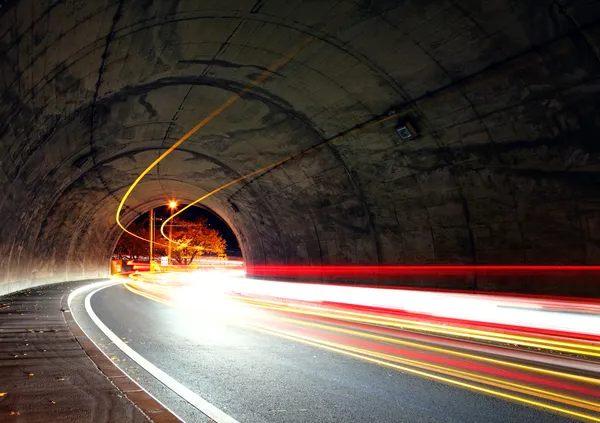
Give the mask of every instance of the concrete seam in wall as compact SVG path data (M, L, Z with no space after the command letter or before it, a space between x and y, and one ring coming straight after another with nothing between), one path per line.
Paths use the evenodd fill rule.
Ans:
M96 108L100 87L102 83L102 78L105 68L111 42L114 37L116 31L116 27L122 15L124 0L120 0L118 4L113 19L112 26L106 38L104 51L101 57L101 62L98 71L98 77L95 88L91 105L90 120L90 136L89 140L93 165L93 167L96 171L99 179L107 192L111 194L119 204L120 200L111 190L101 172L97 163L96 152L96 145L94 137L94 133L96 113Z

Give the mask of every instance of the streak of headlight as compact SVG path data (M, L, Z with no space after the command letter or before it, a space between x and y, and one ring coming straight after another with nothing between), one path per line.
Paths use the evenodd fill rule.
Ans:
M197 204L220 191L253 176L267 171L283 164L316 149L339 140L340 139L347 136L352 135L376 125L380 124L391 119L397 119L397 115L392 115L370 122L366 125L351 130L325 142L319 143L294 155L288 157L231 181L200 197L170 216L170 217L164 220L160 228L161 233L166 239L171 240L165 233L165 228L169 221L175 218L189 208Z
M367 348L371 350L376 350L381 353L386 353L407 358L424 358L429 363L448 364L454 368L460 367L467 370L493 374L528 383L534 383L564 390L568 390L574 393L589 395L596 397L600 396L596 386L592 387L584 387L580 381L577 383L570 383L567 381L558 381L554 378L541 378L527 374L521 369L518 371L511 371L500 365L495 366L491 366L487 363L483 365L471 362L471 360L460 357L460 360L448 357L449 353L436 351L434 354L428 354L418 351L413 351L411 348L420 349L416 347L400 348L388 345L385 341L377 343L373 342L367 342L359 335L353 335L349 337L345 337L332 333L328 331L324 336L320 331L315 331L311 334L318 334L318 338L326 339L333 342L337 340L348 345ZM296 330L295 326L291 327Z
M427 275L457 275L468 274L472 272L482 273L487 275L510 274L518 274L535 272L548 273L570 273L574 272L587 273L596 273L600 272L600 266L594 265L387 265L383 266L349 265L340 266L334 265L317 266L313 265L250 265L248 270L251 274L264 277L303 277L307 278L324 276L334 278L365 276L370 277L398 277L414 275L420 276Z
M147 272L129 274L129 278L125 280L126 288L130 291L150 299L167 301L169 305L196 306L200 304L213 310L225 313L227 311L219 309L229 304L229 296L225 295L228 290L227 285L229 278L239 275L240 271L231 271L207 270L199 272L195 271L184 272L180 270L176 272L159 272L155 273Z
M591 416L585 414L516 396L496 391L398 365L393 363L399 363L499 388L545 399L593 411L600 411L600 404L594 402L531 386L452 368L445 367L435 363L429 363L356 347L350 345L333 342L250 325L245 325L257 330L286 338L371 362L462 387L548 409L554 411L594 421L600 421ZM428 346L378 335L341 328L333 326L280 317L275 317L275 319L294 324L332 331L337 331L345 334L409 346L445 354L451 354L457 356L548 374L555 376L571 378L590 383L599 383L596 379L522 365L441 348ZM162 298L134 289L133 292L159 302L167 304Z
M600 404L580 398L564 395L559 393L538 388L534 386L520 384L501 379L447 367L437 364L388 354L368 349L360 348L351 345L318 338L311 336L293 334L287 331L282 331L289 335L351 351L365 355L422 368L436 372L495 386L504 389L529 394L533 391L540 395L532 395L558 402L561 402L578 407L588 409L592 411L600 411Z
M295 324L335 331L355 336L363 337L389 343L397 344L429 351L461 357L498 365L516 368L529 371L578 381L587 383L600 385L599 379L541 368L511 362L468 353L459 352L454 350L431 346L422 344L374 334L346 329L335 326L324 325L317 323L272 316L273 319L293 322Z
M298 307L292 309L287 306L280 306L275 302L264 300L253 300L243 299L247 302L254 303L259 306L279 311L284 311L350 321L404 329L408 329L460 337L476 339L501 343L512 343L535 348L550 349L558 351L589 356L600 357L600 347L570 342L552 340L539 338L508 334L492 333L480 330L464 328L452 328L446 325L408 320L383 316L375 316L362 313L345 311L330 311L308 306ZM276 305L260 305L260 302L271 303Z
M305 338L316 342L320 342L365 355L413 366L452 376L498 387L505 389L564 403L593 411L600 411L600 404L582 399L568 396L556 392L544 390L530 385L524 385L480 374L476 374L452 368L445 367L434 363L433 364L417 360L404 358L371 350L355 347L345 344L321 340L317 338L309 338ZM533 395L529 392L536 392L540 395Z
M481 374L472 373L457 369L452 369L436 364L429 364L420 360L403 359L399 357L391 355L363 349L358 349L364 354L406 364L412 365L452 376L470 380L504 389L526 394L587 409L593 411L600 411L600 404L598 403L548 390L539 388L532 385L526 385L492 377ZM530 393L535 392L535 394Z
M543 402L531 400L518 396L482 387L469 383L459 381L420 370L388 362L380 359L367 356L340 347L323 341L316 341L274 330L255 327L255 330L284 338L348 356L408 373L468 389L502 398L511 400L580 418L596 422L600 422L600 418L568 409L551 405Z
M569 339L582 337L588 340L600 341L600 307L596 304L590 304L592 313L540 313L545 305L570 309L572 303L559 300L539 299L477 293L453 293L423 290L352 286L335 284L299 283L276 281L245 280L232 290L236 293L253 298L274 298L316 304L327 303L358 307L362 311L372 309L416 313L442 317L445 321L449 318L472 322L507 325L514 329L525 326L532 328L539 334L540 329L555 337L565 333ZM523 310L522 305L532 310ZM437 268L432 266L432 272Z
M131 292L149 299L155 301L162 303L166 305L170 305L169 301L157 296L145 291L139 289L135 287L130 283L128 282L124 282L123 284L127 290L128 289Z
M493 364L520 369L543 374L597 385L600 384L600 380L594 378L542 368L525 365L497 359L456 351L439 347L435 347L422 344L379 335L342 328L335 326L326 325L294 319L273 316L272 319L283 321L299 325L335 331L346 334L396 344L439 353L446 354ZM132 287L129 285L125 285L129 290L137 294L156 301L166 304L171 304L162 298ZM295 312L287 308L262 306L258 305L262 308L278 311Z
M465 328L442 325L383 316L378 316L362 313L328 309L320 307L301 306L297 305L294 309L273 301L252 299L243 299L243 301L265 308L277 311L290 312L298 314L308 315L367 324L439 334L470 339L475 339L494 342L502 344L517 344L523 346L552 350L589 356L600 356L598 352L599 348L595 346L535 337L530 337ZM169 287L154 286L152 290L159 290L162 294L169 295Z
M592 384L600 384L600 380L583 376L572 374L505 361L437 347L429 346L421 344L389 337L332 326L300 320L274 316L273 319L289 322L300 325L336 331L341 333L368 338L380 341L402 345L435 352L452 355L475 360L529 371L564 378L575 380ZM254 302L250 303L265 309L295 313L306 315L330 318L340 320L340 316L336 314L318 313L292 309L288 307L275 307ZM158 296L148 293L147 290L135 289L131 285L126 284L127 289L144 297L161 302L165 304L169 304L166 300ZM358 323L379 324L376 320L361 319L359 320L352 320ZM158 287L152 287L152 289L158 289Z

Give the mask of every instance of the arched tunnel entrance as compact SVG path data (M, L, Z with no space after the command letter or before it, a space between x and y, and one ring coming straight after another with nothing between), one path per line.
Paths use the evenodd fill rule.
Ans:
M185 266L203 262L212 263L226 262L234 260L243 263L243 255L235 233L221 217L204 207L191 207L167 224L165 232L172 242L161 234L160 227L162 223L180 208L184 208L187 204L180 204L174 200L170 200L167 204L139 215L127 228L131 233L123 232L114 247L112 256L113 264L124 270L133 270L133 263L139 262L149 266L150 258L165 268L172 266ZM113 267L113 273L122 271Z

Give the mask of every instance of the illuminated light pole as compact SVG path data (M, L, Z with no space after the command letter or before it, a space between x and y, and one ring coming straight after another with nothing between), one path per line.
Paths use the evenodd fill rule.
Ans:
M172 236L173 220L171 219L169 223L169 232L168 253L168 263L169 267L171 265L172 253L172 244L171 242ZM177 206L178 205L176 201L170 201L169 206L171 213L171 218L173 215L173 213Z

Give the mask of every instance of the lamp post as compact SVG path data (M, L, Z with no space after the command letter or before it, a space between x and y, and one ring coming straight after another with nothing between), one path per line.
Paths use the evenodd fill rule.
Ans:
M171 244L172 234L173 222L172 218L169 222L169 232L168 253L168 263L169 267L171 265L172 253L172 242ZM170 201L169 206L171 214L171 218L173 215L173 213L177 206L178 205L176 201Z

